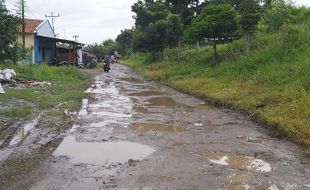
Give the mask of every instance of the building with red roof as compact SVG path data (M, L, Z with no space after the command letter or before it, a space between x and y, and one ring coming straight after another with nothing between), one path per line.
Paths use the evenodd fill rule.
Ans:
M75 64L77 59L76 56L76 50L81 48L81 44L74 41L67 40L63 39L58 39L55 34L49 21L47 20L29 19L25 19L24 24L25 28L25 32L23 33L22 24L18 29L18 42L22 44L23 42L23 35L25 36L25 47L30 51L26 57L26 61L31 61L35 64L42 62L47 62L53 58L61 57L61 61L65 61L69 64ZM66 43L67 50L65 51L60 47L56 45L60 43Z

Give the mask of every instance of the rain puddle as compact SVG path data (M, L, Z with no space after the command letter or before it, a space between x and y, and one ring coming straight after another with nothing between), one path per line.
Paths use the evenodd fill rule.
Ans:
M67 136L61 144L56 150L53 155L57 157L68 157L72 163L78 164L82 163L89 164L103 165L116 163L123 164L127 162L131 159L134 160L142 160L156 151L151 147L140 144L129 142L108 142L104 143L94 142L77 142L74 136Z
M143 82L139 79L137 78L131 78L127 77L129 78L120 78L121 81L125 81L130 82L139 83Z
M165 106L172 107L177 105L178 104L174 101L175 100L169 97L156 97L158 98L153 98L148 101L150 102L149 106Z
M78 114L79 116L83 116L88 114L87 107L88 109L88 99L83 99L82 101L82 105L81 109Z
M260 159L255 159L251 157L240 155L217 153L203 153L199 155L205 156L212 162L216 164L221 165L228 166L232 168L246 169L251 171L262 172L271 172L272 168L271 168L270 164Z
M38 117L37 117L33 120L28 123L25 124L22 128L22 129L17 132L17 133L10 142L9 145L10 147L19 145L24 139L27 135L38 123L41 116L40 114Z
M151 114L154 112L151 112L147 109L143 107L139 107L135 106L133 109L138 112L144 114Z
M228 187L227 185L227 190L257 190L279 190L279 188L275 185L271 185L267 182L261 182L258 184L254 185L250 185L251 181L253 180L251 176L243 175L233 175L235 176L231 176L227 177Z
M186 130L183 128L178 127L174 126L166 125L162 124L148 123L142 123L138 124L133 124L131 127L131 129L141 132L157 131L166 132L182 132Z
M250 176L240 175L236 175L234 176L230 176L227 178L228 184L227 190L248 190L250 188L249 183L252 179Z
M131 96L143 96L141 97L150 96L165 95L166 95L166 93L157 91L144 91L140 92L137 92L128 94Z

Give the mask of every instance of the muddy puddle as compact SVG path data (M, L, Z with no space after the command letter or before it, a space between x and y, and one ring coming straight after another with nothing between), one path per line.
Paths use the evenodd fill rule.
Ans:
M155 97L157 98L153 98L147 101L151 102L150 103L149 106L153 106L168 107L172 107L177 105L177 102L173 100L175 99L168 97Z
M150 96L157 96L166 95L166 94L165 92L153 91L143 91L141 92L137 92L131 93L128 95L133 96L143 96L141 97Z
M121 81L130 82L136 83L140 83L143 81L141 79L130 77L123 77L125 78L120 78Z
M132 109L139 113L144 114L150 114L155 113L150 111L146 108L144 107L140 107L136 106Z
M253 177L248 175L241 175L235 174L237 175L229 176L227 178L227 190L279 190L279 189L275 184L271 185L270 186L269 182L263 181L258 182L258 184L253 185L252 183L254 182L255 184Z
M169 125L160 124L150 123L142 123L138 124L133 124L130 128L136 131L141 132L157 131L164 132L181 132L185 131L185 129L180 127Z
M156 151L153 148L148 146L130 142L108 142L104 143L88 142L77 142L74 136L67 136L64 140L54 153L54 156L59 157L69 157L70 161L77 164L81 163L102 165L114 163L123 164L127 162L131 159L134 160L142 160Z
M248 121L247 117L235 112L209 107L204 101L143 79L133 74L126 66L114 64L111 73L104 73L98 76L92 86L86 91L89 101L84 100L81 113L68 135L56 150L53 157L45 166L47 174L33 190L50 189L68 190L83 189L87 190L100 189L186 189L257 190L298 189L309 190L309 167L301 163L297 148L291 143L270 137L265 141L267 135L256 129L260 126Z
M243 169L248 170L255 172L271 172L272 170L271 165L268 163L260 159L253 158L248 156L232 154L227 154L216 152L214 153L200 153L200 155L204 156L211 162L220 165L227 166L231 168Z

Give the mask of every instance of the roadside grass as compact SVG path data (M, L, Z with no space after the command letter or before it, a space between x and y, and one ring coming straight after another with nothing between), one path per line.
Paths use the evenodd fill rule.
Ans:
M32 107L31 106L23 105L22 106L18 106L7 111L4 111L0 113L1 115L11 117L20 118L24 118L28 119L32 117L33 117Z
M81 100L85 95L84 91L86 88L90 78L91 74L73 67L50 67L45 64L36 65L28 64L23 65L5 64L0 64L0 69L10 68L15 70L18 78L22 78L37 81L43 81L50 82L51 85L34 86L14 87L10 87L4 86L6 93L4 94L0 94L0 106L4 107L0 112L0 116L6 116L10 117L10 120L29 120L35 118L37 115L42 114L38 126L40 128L47 128L51 129L57 133L67 129L72 126L72 118L65 114L65 110L72 111L76 111L80 108ZM30 172L40 162L46 159L51 154L52 150L58 146L60 142L60 138L55 140L44 146L24 156L9 159L0 164L0 187L4 188L12 183L17 184L22 177Z
M45 110L52 109L56 109L63 111L67 109L71 111L79 109L80 101L84 95L84 90L88 82L89 75L78 69L73 67L50 67L45 64L36 65L28 64L22 65L4 64L0 64L0 69L7 68L15 69L18 78L23 78L38 81L46 81L51 83L51 86L46 85L46 86L29 87L15 88L14 87L5 89L6 93L0 96L0 104L8 104L20 101L24 101L33 106L12 108L11 110L0 112L0 115L10 116L28 120L30 116L33 116Z
M306 146L310 146L310 59L309 55L310 49L310 23L286 26L277 34L257 34L253 49L248 54L245 50L245 43L243 39L234 42L230 44L219 45L219 62L214 62L212 48L205 46L201 47L197 55L195 48L187 46L180 48L170 49L166 49L164 53L165 58L154 63L149 63L150 55L146 53L135 54L123 62L145 76L173 87L177 89L202 98L212 103L244 111L254 118L264 122L268 125L276 127L280 132L296 142Z

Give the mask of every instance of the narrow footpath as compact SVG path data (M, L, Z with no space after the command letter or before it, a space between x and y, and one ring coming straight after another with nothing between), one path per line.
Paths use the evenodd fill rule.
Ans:
M250 121L246 116L237 112L225 109L221 109L210 106L200 99L195 98L154 82L145 79L139 76L126 66L114 64L110 73L103 73L97 76L93 85L86 92L89 98L83 100L83 104L77 120L60 145L54 152L52 157L43 163L33 174L37 179L30 190L90 190L119 189L156 190L162 189L203 190L233 189L240 190L254 189L267 190L303 190L310 189L310 161L303 157L302 150L292 143L286 140L273 137L271 131Z

